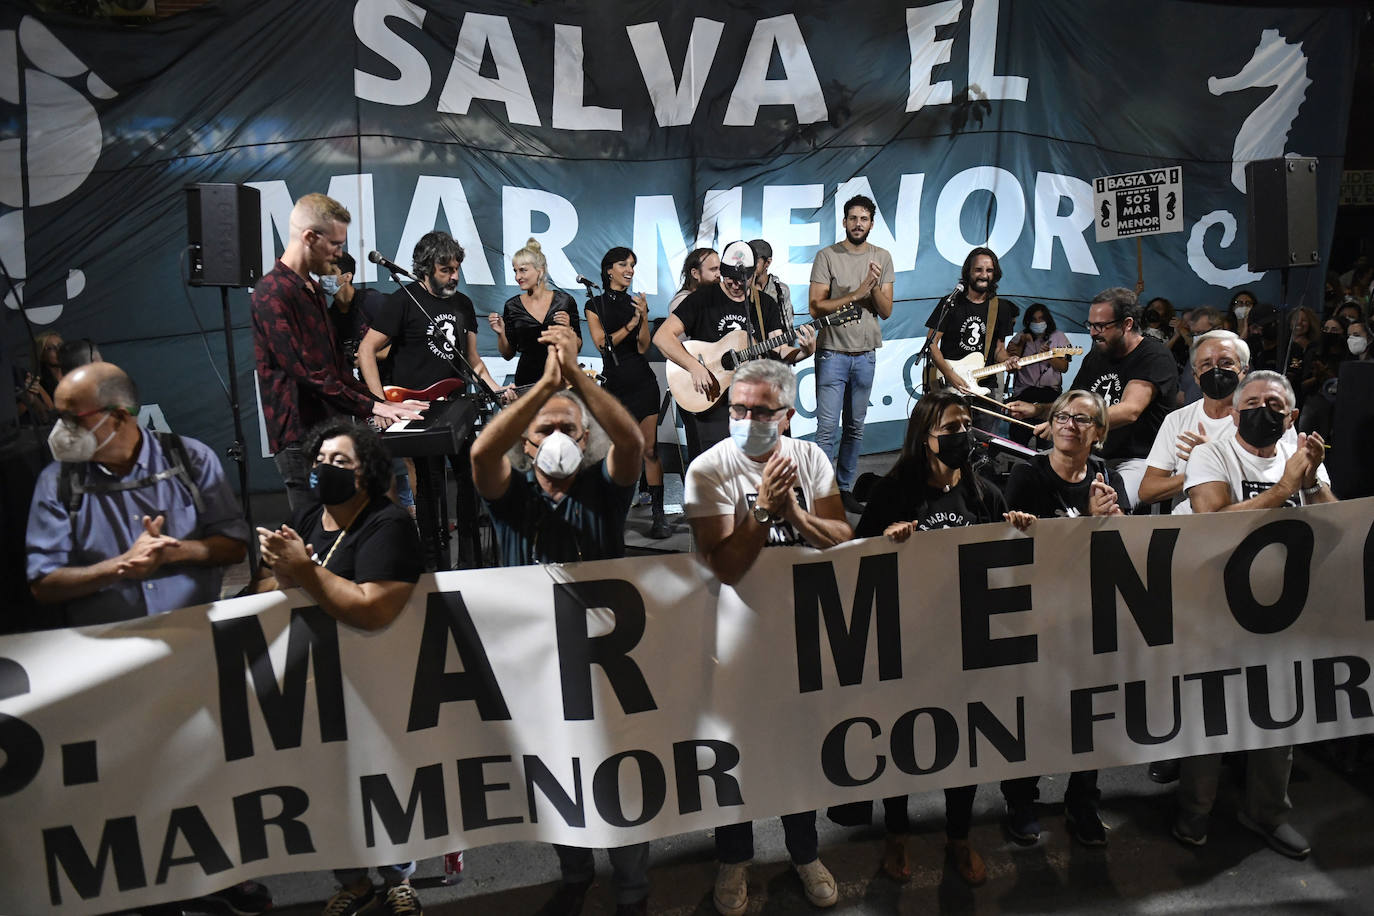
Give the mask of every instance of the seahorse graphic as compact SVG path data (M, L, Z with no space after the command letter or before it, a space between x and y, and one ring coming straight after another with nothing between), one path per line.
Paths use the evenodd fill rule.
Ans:
M0 136L0 208L9 208L0 217L0 261L14 285L5 287L4 303L14 310L23 305L31 321L46 325L58 319L66 302L76 297L86 286L81 269L69 266L63 302L27 302L22 291L28 274L25 246L25 213L32 208L55 202L75 192L92 172L103 147L103 134L97 112L90 99L113 99L117 94L36 18L25 15L16 30L0 30L0 112L9 105L19 109L16 116L3 119L16 126L20 136Z
M1271 86L1276 90L1256 107L1243 122L1234 142L1232 177L1233 185L1244 194L1246 190L1244 170L1246 162L1284 156L1288 135L1312 81L1307 75L1307 59L1300 42L1289 44L1276 28L1262 31L1259 43L1248 62L1232 77L1209 77L1208 90L1215 95L1258 87Z

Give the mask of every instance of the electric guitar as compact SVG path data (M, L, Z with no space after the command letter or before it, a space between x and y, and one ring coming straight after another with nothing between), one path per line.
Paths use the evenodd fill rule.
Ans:
M982 353L973 353L949 363L950 368L971 392L982 395L988 395L992 389L977 384L978 380L1007 370L1007 363L1003 362L984 367ZM1055 348L1029 356L1020 357L1019 366L1024 366L1045 360L1079 354L1083 352L1081 347L1073 346Z
M753 345L749 345L747 333L742 330L731 331L717 342L709 343L692 340L682 340L683 347L718 379L720 392L714 399L696 390L690 372L670 360L666 363L665 370L667 384L677 404L683 410L692 413L700 413L709 409L719 402L733 381L734 370L742 363L759 358L781 346L795 343L798 331L804 327L822 328L843 325L857 320L861 314L858 307L852 304L831 314L807 323Z

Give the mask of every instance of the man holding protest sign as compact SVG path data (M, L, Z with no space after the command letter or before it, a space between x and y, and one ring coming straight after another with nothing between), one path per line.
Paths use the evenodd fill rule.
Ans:
M1244 377L1234 395L1232 413L1234 436L1202 443L1193 450L1187 466L1185 488L1196 514L1336 502L1323 466L1326 446L1318 434L1298 435L1296 445L1283 440L1297 417L1295 392L1285 375L1260 369ZM1248 750L1244 808L1237 814L1240 824L1264 838L1273 849L1292 858L1305 858L1311 850L1305 838L1285 820L1291 807L1287 791L1292 762L1292 746ZM1221 757L1213 753L1182 760L1177 794L1178 812L1171 831L1181 843L1198 846L1206 843L1208 818L1217 795Z
M554 324L543 331L537 342L548 347L543 374L529 391L494 417L470 448L474 485L488 505L505 567L623 557L625 521L640 472L644 444L637 422L618 400L591 380L576 363L580 340L570 327ZM640 843L606 850L617 881L617 916L647 913L649 843ZM541 912L554 916L577 916L595 875L592 849L555 845L563 878L562 887Z
M791 370L778 361L762 360L744 364L735 374L729 397L730 437L704 452L687 469L684 503L699 554L721 582L730 586L742 580L765 546L807 544L814 547L830 547L853 537L830 463L818 445L780 435L778 425L792 416L797 382ZM740 916L748 906L747 869L754 852L752 822L718 827L714 836L720 865L714 891L714 907L725 916ZM815 811L782 816L786 846L810 902L817 907L831 907L839 900L834 878L819 859Z

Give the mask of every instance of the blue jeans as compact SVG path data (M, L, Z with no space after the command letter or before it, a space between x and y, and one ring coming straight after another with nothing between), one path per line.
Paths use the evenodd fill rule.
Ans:
M835 466L838 485L841 490L851 490L857 473L857 464L876 363L876 351L852 354L829 350L818 350L815 357L815 372L817 395L815 441ZM843 418L842 432L838 429Z

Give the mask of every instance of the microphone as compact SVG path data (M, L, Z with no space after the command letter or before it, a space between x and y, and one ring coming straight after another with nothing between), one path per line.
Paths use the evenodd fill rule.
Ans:
M576 282L590 289L602 289L599 285L579 274L576 278Z
M951 300L951 301L957 298L960 294L964 293L966 288L961 278L954 286L947 298Z
M374 250L369 253L367 257L370 262L383 267L393 274L399 274L414 280L418 279L411 273L385 257L378 250Z

